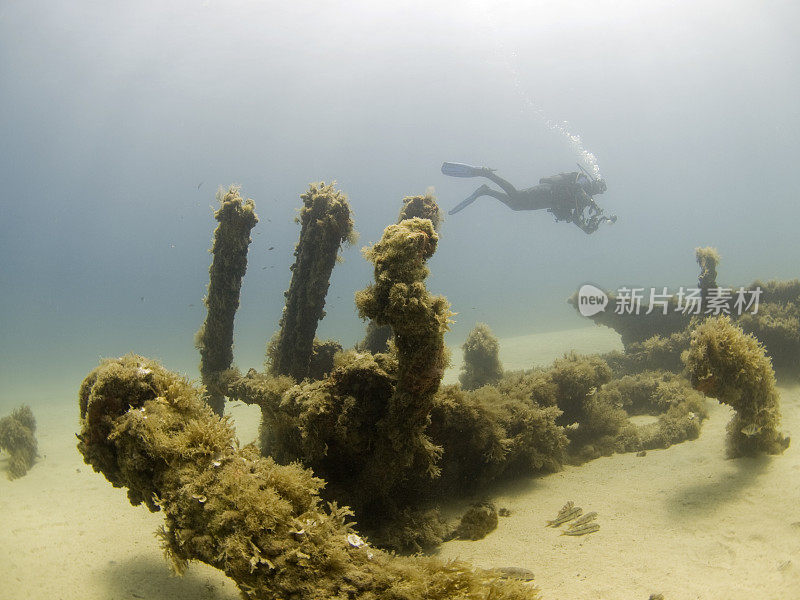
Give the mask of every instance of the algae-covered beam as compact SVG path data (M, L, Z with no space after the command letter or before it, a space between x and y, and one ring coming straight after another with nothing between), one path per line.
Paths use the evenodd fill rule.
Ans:
M424 195L410 196L404 198L397 222L416 217L430 220L435 231L438 231L443 218L435 197L430 192ZM367 325L364 339L356 347L360 350L364 350L374 353L386 352L388 348L388 342L392 335L392 331L390 325L378 325L373 321L369 321Z
M398 223L404 220L414 218L429 219L432 223L434 230L438 232L441 223L443 219L442 213L436 201L436 199L430 192L424 195L410 196L403 198L403 204L398 219Z
M229 419L216 417L201 398L201 392L185 379L142 357L131 355L105 362L86 377L79 394L81 428L78 447L86 462L103 474L114 486L127 488L132 505L144 504L152 511L163 510L166 522L159 532L166 555L177 572L182 572L189 560L198 560L224 571L237 584L244 598L254 600L334 598L356 600L394 600L418 598L433 600L531 600L538 597L536 590L523 583L499 579L496 573L472 569L468 564L421 558L400 558L374 548L354 531L347 508L321 502L318 492L325 483L297 464L279 466L270 458L262 458L252 445L240 448Z
M356 293L356 304L361 318L371 318L379 325L391 325L398 358L397 386L389 404L387 415L379 425L392 444L384 448L386 464L392 467L383 469L382 474L391 473L395 476L404 469L427 471L432 476L438 474L437 461L442 450L430 441L425 432L428 423L434 395L438 389L447 361L443 337L452 313L446 298L429 294L423 283L429 272L426 262L435 252L438 239L431 220L414 218L387 227L380 241L364 251L364 256L374 264L375 283Z
M201 355L201 377L206 389L206 400L217 415L222 415L224 410L225 385L221 380L222 373L231 367L233 356L234 317L238 308L242 279L246 271L248 247L251 241L250 232L258 221L253 200L243 201L237 186L232 186L226 191L220 190L217 195L220 205L214 216L219 223L215 231L212 251L213 259L209 271L210 280L205 303L207 310L206 320L196 336L196 343Z
M698 278L698 286L701 291L701 295L704 305L707 301L709 290L717 287L716 279L717 275L717 266L720 260L720 256L717 250L712 247L697 247L695 251L696 260L700 268L700 272Z
M268 346L267 352L270 372L276 375L289 375L300 381L309 375L315 335L318 323L325 316L324 307L331 273L335 264L340 247L345 242L353 243L355 239L349 204L345 195L331 184L311 184L308 191L301 196L303 207L297 220L301 223L300 238L294 253L295 261L291 268L292 276L278 333Z
M737 412L728 426L728 456L735 457L764 453L779 454L789 445L789 438L782 435L779 430L780 422L779 395L771 363L762 344L754 337L745 333L726 316L708 318L692 332L690 349L684 356L692 385L698 390L732 407Z

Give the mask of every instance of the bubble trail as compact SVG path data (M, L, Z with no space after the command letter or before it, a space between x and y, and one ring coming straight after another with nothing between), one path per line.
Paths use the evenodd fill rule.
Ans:
M550 119L534 101L528 92L524 89L519 71L515 63L517 53L508 49L503 41L487 2L480 1L478 5L484 16L483 22L488 23L497 53L510 74L514 89L529 112L533 113L548 129L562 136L567 142L572 151L578 156L581 163L596 179L602 178L596 155L586 148L580 135L572 131L570 125L567 121L557 121Z

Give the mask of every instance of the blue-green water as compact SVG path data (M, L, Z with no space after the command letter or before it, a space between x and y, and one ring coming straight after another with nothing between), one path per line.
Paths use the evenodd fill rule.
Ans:
M260 221L254 230L236 323L235 362L243 369L262 366L264 347L280 320L299 228L294 219L309 181L335 181L349 197L360 239L335 267L319 334L351 345L364 335L352 295L372 281L372 266L359 255L397 217L403 197L433 190L445 212L467 197L483 180L447 178L439 171L443 160L490 166L522 189L551 174L596 165L609 187L597 201L620 220L590 235L545 213L515 212L487 197L443 222L427 288L448 298L456 315L447 340L455 352L477 320L488 323L500 338L588 326L564 300L587 281L611 290L621 286L693 286L697 279L694 247L715 246L722 255L718 282L735 287L759 279L800 277L798 169L800 165L800 4L759 0L431 2L142 1L132 2L5 0L0 6L0 415L25 402L39 415L42 477L0 503L4 512L13 504L15 521L43 519L43 512L71 528L57 540L76 541L101 507L117 501L124 528L148 535L138 548L124 542L134 568L144 547L152 563L137 576L170 597L172 588L149 533L162 518L137 513L72 451L77 387L99 359L136 351L196 378L199 359L192 337L203 322L216 189L236 182L255 202ZM41 490L93 491L82 516L66 504L53 512ZM126 589L107 572L92 575L99 583L86 597L105 597ZM798 558L752 582L783 580L772 589L789 589ZM778 481L789 481L793 462L765 485L775 505L788 513ZM193 572L174 597L193 597L212 588ZM722 456L724 421L722 412L704 443ZM697 559L716 544L716 522L703 524ZM754 536L737 559L744 565L763 548ZM240 409L245 433L254 438L257 414ZM38 599L70 586L51 578ZM38 571L18 575L15 591L38 579ZM788 423L798 423L795 392L785 412ZM724 463L711 483L732 481ZM22 564L36 564L37 548L30 547ZM749 504L758 508L761 491L755 488ZM106 564L89 552L85 564ZM780 566L797 550L786 548ZM33 496L42 503L21 509Z
M16 402L6 394L34 378L78 379L100 357L132 350L160 357L175 368L194 370L192 335L202 322L215 188L235 182L256 202L261 221L255 230L237 323L236 356L242 366L257 366L280 315L298 229L292 220L308 181L336 179L350 198L361 239L335 270L320 333L351 343L362 334L351 297L372 275L358 248L377 240L383 227L396 218L401 198L434 187L444 210L453 206L477 187L477 180L446 179L438 170L443 159L486 164L523 188L552 173L573 169L578 156L564 137L546 126L533 107L554 122L565 121L595 156L610 188L600 203L620 221L590 236L545 214L514 213L488 197L445 221L428 287L447 296L459 314L450 340L457 344L477 319L487 321L500 336L583 325L562 300L587 280L611 288L624 284L677 285L695 282L694 246L715 245L723 255L720 280L741 285L757 278L797 276L797 166L800 162L798 7L793 2L577 2L344 4L254 2L100 3L5 2L0 9L0 178L3 182L0 258L0 403Z
M519 3L405 3L396 6L359 2L342 5L192 2L136 4L11 2L0 7L0 178L3 182L0 242L0 405L15 403L15 391L51 380L76 383L98 358L132 350L162 358L172 367L193 372L196 359L191 337L203 320L215 188L235 182L256 202L261 221L254 232L237 323L236 356L242 367L258 366L281 313L298 226L292 220L309 181L336 179L351 201L361 238L335 270L320 333L352 344L363 332L352 303L353 292L370 282L371 269L358 252L396 218L401 198L434 187L443 209L452 207L477 187L477 180L448 179L438 171L443 159L490 165L521 188L536 183L540 177L574 168L576 149L541 118L568 124L596 158L609 187L600 203L620 221L589 236L542 213L514 213L488 197L444 221L438 253L431 262L430 290L447 295L458 315L449 340L458 344L477 319L486 321L501 336L584 325L563 300L587 280L612 289L620 285L691 285L695 280L694 246L715 245L723 255L719 280L732 284L797 275L797 176L800 132L797 9L793 2Z

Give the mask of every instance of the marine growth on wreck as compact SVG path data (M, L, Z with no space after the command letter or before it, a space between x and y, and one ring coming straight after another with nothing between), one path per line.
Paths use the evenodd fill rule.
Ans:
M727 320L691 320L674 329L649 329L653 323L620 326L626 351L602 355L567 354L549 366L520 371L504 371L499 358L500 344L486 324L477 324L464 345L464 367L459 384L441 385L450 355L443 338L454 315L446 298L427 290L428 262L438 248L440 212L432 195L406 197L399 221L386 227L380 240L362 252L373 267L373 283L355 293L355 310L369 323L367 339L348 350L334 340L322 342L314 337L324 310L328 282L342 243L354 241L353 223L345 194L321 182L302 195L301 230L280 329L268 346L266 370L242 373L232 364L232 328L251 230L257 221L252 200L244 202L233 187L220 200L205 324L198 335L204 388L198 388L154 361L134 354L102 362L81 385L79 449L85 460L116 486L127 488L130 501L166 515L160 536L167 556L179 573L189 560L199 560L227 572L248 598L535 598L535 589L496 570L480 571L459 563L444 564L425 558L400 558L384 551L420 552L454 538L479 539L497 528L499 514L490 501L473 504L458 522L448 521L439 509L443 501L490 493L493 485L512 478L542 474L615 453L643 452L697 438L707 413L703 391L738 410L729 437L730 455L781 451L789 441L780 435L777 395L764 349ZM240 447L228 418L220 416L223 398L259 406L262 417L258 446ZM564 535L579 536L600 531L595 513L573 513ZM698 251L701 285L713 285L717 255L709 249ZM630 417L649 414L654 420L639 426ZM684 376L681 352L685 353L689 379Z
M14 479L24 476L34 464L38 453L38 444L35 436L36 426L36 421L30 406L24 405L14 410L10 415L0 418L0 450L8 453L9 458L7 474L8 479Z
M212 250L213 258L209 271L210 279L207 296L204 301L207 308L206 320L196 335L196 344L201 356L200 370L208 403L219 416L224 412L225 387L221 379L224 372L232 366L233 356L234 317L239 304L239 295L247 264L247 252L251 239L249 234L258 221L252 200L244 201L239 194L239 188L232 186L226 191L221 189L216 196L220 206L214 215L219 224L215 232Z
M633 372L643 369L665 369L675 372L682 371L681 354L689 348L691 331L708 316L726 315L747 333L755 335L764 346L779 377L789 382L796 381L800 376L800 280L779 281L775 280L766 281L757 280L745 286L728 286L731 292L743 292L758 300L754 310L737 310L736 298L720 296L713 305L709 305L710 290L717 288L718 267L721 260L720 253L712 246L695 249L696 260L699 266L698 285L702 301L689 311L688 301L675 295L668 296L666 309L651 310L645 305L638 314L607 310L590 317L595 323L613 328L619 333L625 348L625 354L614 353L605 357L617 372ZM573 296L568 301L577 308L577 296ZM615 300L614 293L608 293L610 303ZM685 309L677 308L682 300Z
M779 454L789 446L789 439L780 432L780 398L776 385L774 372L764 347L754 336L746 334L725 316L707 320L692 332L691 345L685 359L692 383L695 388L732 407L737 412L728 427L727 451L729 456L736 457L760 453Z
M278 465L273 459L261 457L254 446L240 447L229 420L217 417L203 401L201 391L182 378L153 361L133 354L105 362L87 376L80 389L81 428L78 446L85 460L117 487L126 487L131 503L164 512L166 522L159 532L164 551L176 572L181 574L190 560L200 560L223 571L236 582L244 597L256 600L336 598L344 599L401 598L524 600L538 598L536 591L524 584L458 563L444 563L428 558L398 558L373 547L355 531L350 510L334 502L324 503L318 493L325 483L300 465Z

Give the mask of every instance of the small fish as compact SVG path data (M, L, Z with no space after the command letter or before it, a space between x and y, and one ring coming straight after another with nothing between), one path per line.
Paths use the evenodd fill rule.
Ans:
M583 511L580 507L574 507L563 515L557 516L553 521L548 521L546 526L551 527L557 527L564 523L575 519L581 515Z
M562 532L561 536L562 535L576 536L580 536L595 532L599 530L600 525L596 523L587 523L587 524L574 528L570 528Z
M530 570L518 567L500 567L493 570L498 573L500 578L507 579L515 579L521 581L532 581L534 578L534 574Z
M557 514L556 519L557 519L563 516L573 509L574 505L574 501L568 501L559 511Z
M590 522L595 520L597 516L597 512L589 512L581 517L570 524L569 529L574 529L586 524Z
M751 437L757 434L761 431L762 427L751 423L745 427L740 430L742 434L747 435L745 436Z
M568 501L559 511L558 516L565 514L571 510L574 506L574 502L572 501Z
M270 251L274 249L274 246L272 246L268 248L268 251Z
M198 191L202 185L203 185L204 181L201 181L197 186Z

